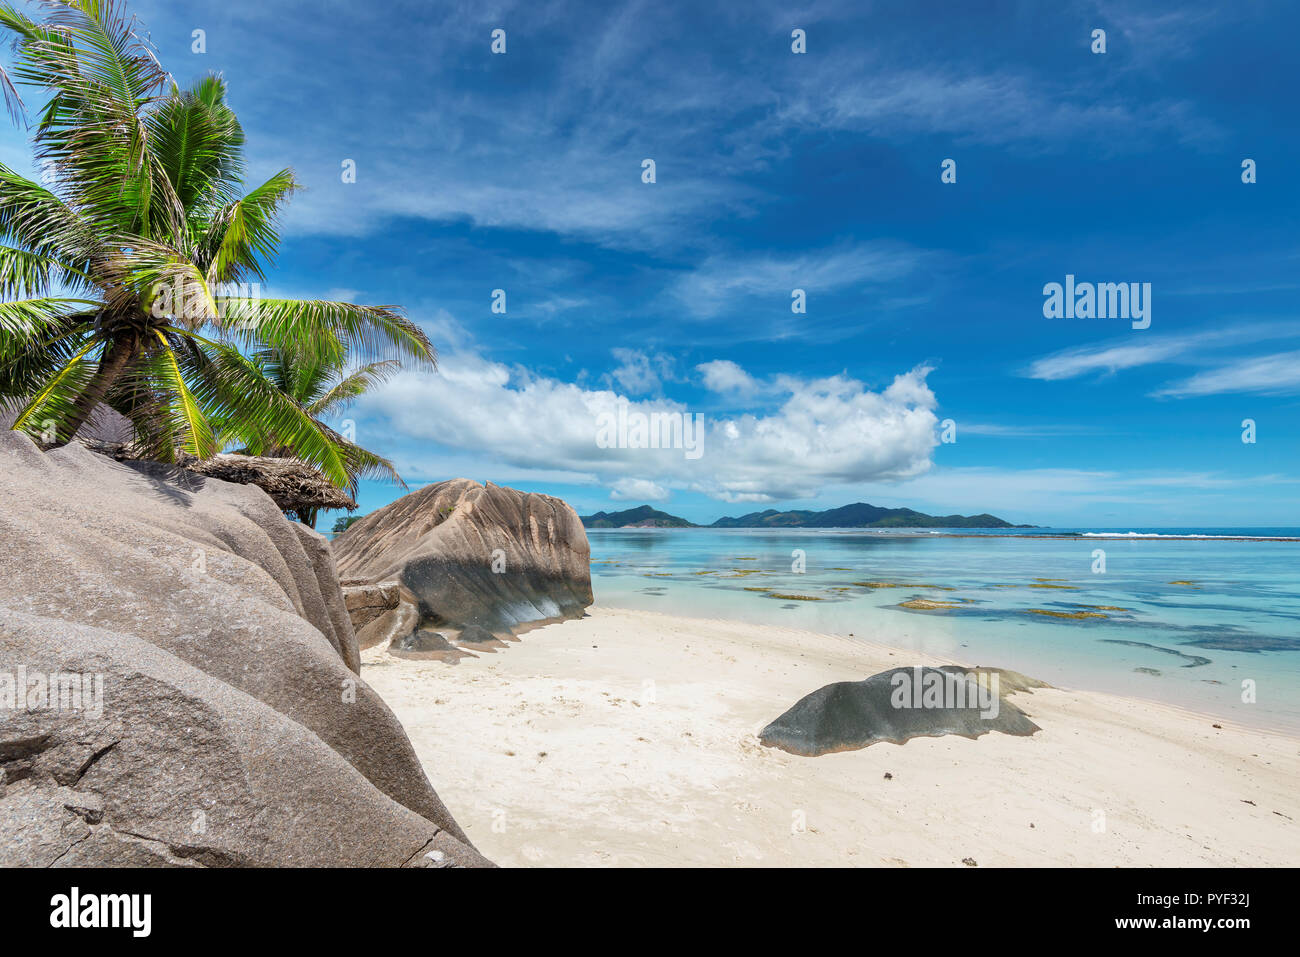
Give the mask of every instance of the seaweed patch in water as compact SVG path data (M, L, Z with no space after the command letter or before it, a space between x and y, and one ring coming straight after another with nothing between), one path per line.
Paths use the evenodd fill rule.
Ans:
M1078 620L1085 619L1109 619L1107 615L1093 611L1061 611L1037 608L1027 609L1028 613L1033 614L1058 618Z
M1212 660L1199 656L1185 654L1177 650L1142 642L1117 639L1101 639L1105 642L1148 649L1175 656L1184 659L1189 662L1181 667L1196 667L1210 664Z
M1205 632L1204 636L1185 639L1181 643L1188 646L1215 650L1232 651L1246 653L1258 653L1270 651L1300 651L1300 639L1278 636L1261 635L1224 625L1200 625L1181 630L1195 632Z
M897 607L917 611L945 611L961 607L959 602L938 600L922 598L917 598L899 603Z
M1157 607L1183 609L1193 609L1199 612L1204 611L1221 611L1225 612L1272 616L1291 620L1300 621L1300 614L1270 608L1223 604L1198 603L1161 600L1155 597L1146 597L1145 603Z

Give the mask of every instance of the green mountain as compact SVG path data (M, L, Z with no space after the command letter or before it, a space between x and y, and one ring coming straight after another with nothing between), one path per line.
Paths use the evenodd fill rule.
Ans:
M833 528L1005 528L1033 526L1016 526L987 513L971 516L952 515L944 516L933 516L906 508L892 509L873 506L865 503L857 503L820 512L807 510L781 511L773 509L752 513L735 518L727 517L715 521L711 527L726 528L802 527Z
M778 528L785 527L840 528L1027 528L1036 526L1014 525L987 513L971 516L954 515L933 516L906 508L881 508L863 502L822 511L801 510L783 511L772 509L740 516L720 518L708 527L723 528ZM580 517L584 526L590 528L650 527L673 528L699 527L689 521L644 505L639 507L616 512L598 512L592 515Z
M652 527L677 528L696 527L689 521L655 509L647 504L640 507L609 513L602 511L589 516L579 516L584 527L595 528Z

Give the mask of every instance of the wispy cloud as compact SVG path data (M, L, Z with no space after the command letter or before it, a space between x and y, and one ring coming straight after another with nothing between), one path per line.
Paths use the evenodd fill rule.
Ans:
M1037 438L1068 435L1079 435L1099 431L1097 427L1082 425L1013 425L989 423L972 423L958 422L958 433L962 436L971 435L1004 438Z
M1163 135L1185 142L1213 139L1220 132L1212 122L1201 117L1189 102L1173 99L1135 103L1095 90L1053 86L1050 80L1013 72L958 72L940 63L927 68L891 69L878 63L860 73L827 66L810 78L805 92L782 109L781 118L792 125L842 130L862 130L885 138L905 134L939 134L955 138L960 143L996 144L1021 143L1042 150L1066 148L1069 144L1087 141L1104 152L1120 152L1143 147L1153 137Z
M1229 393L1248 393L1268 395L1290 394L1300 392L1300 350L1237 360L1216 369L1205 371L1156 391L1154 395L1160 397L1185 397Z
M913 480L889 488L832 490L840 501L850 493L877 504L904 504L941 514L978 508L1005 517L1042 524L1064 520L1067 524L1107 525L1105 518L1113 508L1125 514L1144 516L1136 521L1137 526L1187 525L1188 508L1212 510L1222 525L1248 524L1253 510L1246 492L1268 486L1283 488L1300 483L1300 477L1273 474L1230 474L1199 471L1183 472L1125 471L1113 469L1061 468L1020 468L980 467L937 467Z
M334 35L322 24L304 23L306 43L273 48L283 69L259 83L257 70L241 70L237 94L269 109L244 111L259 162L269 171L290 161L312 188L291 205L287 226L299 234L369 236L397 216L557 234L622 249L693 249L707 240L699 223L747 217L779 198L753 185L753 175L790 154L790 144L809 134L853 131L895 143L933 134L964 143L1123 151L1157 140L1186 142L1214 136L1214 125L1186 101L1164 97L1133 99L1079 79L1054 80L1029 67L991 66L975 57L954 64L951 50L892 52L894 37L871 30L850 5L819 3L796 12L779 2L719 15L735 37L721 46L701 26L697 11L684 6L637 3L583 8L579 27L548 5L403 4L410 35L395 38L387 25L350 21L350 45L384 52L366 59L366 78L338 59L323 71L318 61ZM848 18L862 25L860 44L796 59L788 54L788 25L793 15L824 23L823 36ZM234 3L229 18L254 39L264 34L265 4ZM511 52L498 58L487 54L490 28L507 25ZM640 181L642 159L655 158L660 178L652 187ZM329 101L330 110L285 110L285 100ZM357 182L340 184L339 163L346 157L357 161ZM431 91L431 105L412 109L411 85ZM273 49L253 42L246 55L264 63Z
M1026 371L1027 377L1051 381L1072 378L1093 373L1111 373L1159 362L1166 362L1183 357L1193 348L1218 337L1212 333L1204 336L1156 337L1099 346L1086 346L1063 351L1034 361Z
M793 289L803 289L809 301L822 294L854 286L891 283L915 273L934 254L897 242L881 241L849 244L783 256L764 254L710 256L697 268L683 275L673 286L673 295L691 312L700 317L708 317L737 309L762 297L788 309Z
M1300 338L1300 322L1285 321L1265 323L1227 322L1221 326L1181 335L1142 335L1064 350L1033 361L1023 372L1026 377L1052 381L1072 378L1097 373L1108 374L1158 363L1223 362L1215 353L1226 347L1254 344L1272 340Z

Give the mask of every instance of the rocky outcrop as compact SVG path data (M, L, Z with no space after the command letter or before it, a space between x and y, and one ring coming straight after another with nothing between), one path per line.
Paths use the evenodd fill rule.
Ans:
M357 635L359 648L363 650L386 639L370 637L376 634L382 635L384 630L368 628L378 619L386 619L398 608L402 601L399 583L394 581L371 584L365 583L347 583L342 588L345 605L352 625Z
M579 616L592 601L588 542L580 519L570 506L555 498L457 478L420 489L352 524L333 544L340 572L356 595L353 621L364 637L363 646L390 640L389 650L438 654L434 632L453 646L482 651L511 638L525 626ZM381 602L375 590L390 580L398 584L398 602L368 616ZM431 634L418 641L412 637L423 631Z
M387 706L358 676L358 649L328 545L320 535L287 520L263 491L152 465L118 463L75 445L44 454L25 436L0 432L0 829L0 866L151 864L349 866L485 864L432 789L404 732Z
M859 749L881 741L901 744L914 737L932 737L953 734L973 738L993 730L1012 735L1031 735L1040 730L1018 707L1006 700L1006 695L1049 686L1015 672L999 669L944 666L937 668L894 668L861 681L831 683L806 696L759 732L762 744L802 756L817 756L828 753Z

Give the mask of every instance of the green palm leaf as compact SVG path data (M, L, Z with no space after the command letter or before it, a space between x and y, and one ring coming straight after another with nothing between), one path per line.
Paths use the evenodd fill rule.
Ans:
M51 191L31 181L0 163L0 234L35 255L52 259L83 272L90 272L89 264L95 257L99 241L90 225Z
M64 263L57 258L23 249L0 245L0 296L41 296L49 292L53 283L78 290L94 290L93 280L85 273Z
M163 404L169 422L172 426L171 434L176 437L173 446L201 458L209 457L219 451L213 430L203 409L187 384L177 356L168 338L161 330L156 333L160 346L149 357L152 361L152 376L165 391L166 399Z
M280 242L275 220L279 210L293 192L299 188L291 170L282 170L244 197L219 210L214 217L205 239L209 281L238 281L249 272L264 281L265 275L259 259L271 261Z
M73 307L81 309L97 307L98 303L90 300L49 297L0 302L0 359L13 354L44 336L71 311L77 311Z
M390 380L402 368L398 360L384 360L367 364L342 377L320 397L307 402L305 407L309 414L317 418L336 413L374 387ZM321 375L316 382L328 381Z
M223 302L223 316L219 329L234 340L252 347L262 343L287 351L301 351L312 361L340 361L349 343L363 359L381 359L392 353L432 366L436 361L434 350L423 330L403 315L398 307L360 305L343 302L228 297Z
M96 371L95 364L85 358L100 342L92 337L60 368L29 397L16 417L10 429L45 438L57 433L59 424L65 422L70 418L77 399L89 384Z
M340 488L347 486L348 476L342 456L320 427L290 398L268 381L254 362L230 345L202 338L186 330L171 327L169 334L186 337L195 347L183 356L182 365L193 382L196 395L221 423L223 439L244 442L251 450L276 445L291 447L297 457L318 469Z
M341 487L354 488L359 476L401 480L389 461L350 442L320 422L384 380L405 360L431 368L437 357L424 331L394 307L310 300L262 299L258 292L232 292L227 285L262 279L279 246L278 216L299 184L286 168L249 192L242 181L244 132L226 101L225 81L210 76L182 90L164 72L149 41L119 0L45 0L43 18L29 17L8 0L0 0L0 28L14 40L10 69L0 71L0 86L11 110L22 106L18 85L39 89L45 101L36 113L33 140L41 185L0 164L0 402L22 404L18 427L67 442L102 401L131 418L141 448L169 462L181 451L208 457L229 441L293 456L315 466Z

